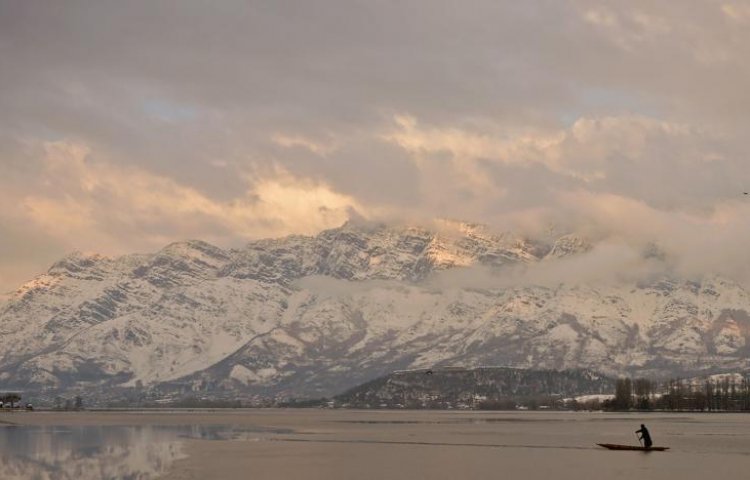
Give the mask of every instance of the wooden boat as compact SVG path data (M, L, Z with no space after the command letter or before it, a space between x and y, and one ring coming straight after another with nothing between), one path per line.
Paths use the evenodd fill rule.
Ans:
M646 452L651 451L664 451L669 449L669 447L652 446L650 447L639 446L627 445L611 444L605 443L598 443L599 446L612 450L619 450L642 451Z

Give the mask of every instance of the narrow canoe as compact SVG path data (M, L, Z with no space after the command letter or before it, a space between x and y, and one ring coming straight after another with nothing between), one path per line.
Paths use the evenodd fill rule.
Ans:
M669 447L665 447L653 446L649 447L626 445L612 444L602 443L598 443L599 446L612 450L620 450L643 451L664 451L669 449Z

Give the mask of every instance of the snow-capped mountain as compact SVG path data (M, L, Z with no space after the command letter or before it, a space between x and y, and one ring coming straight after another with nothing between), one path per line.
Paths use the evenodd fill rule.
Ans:
M0 388L102 390L110 387L157 388L165 392L229 391L256 394L330 395L393 370L447 365L462 366L496 365L543 368L590 368L612 374L628 372L656 375L745 370L750 356L750 296L739 284L712 275L696 282L665 276L650 281L627 284L578 284L575 278L555 286L514 285L503 278L504 267L560 262L588 252L593 246L572 234L542 242L491 233L478 226L464 225L444 230L348 224L313 237L297 236L252 242L240 250L224 250L197 240L172 244L154 254L130 255L114 258L76 253L59 261L45 274L19 288L0 308ZM435 276L463 271L464 276L495 271L480 282L434 282Z

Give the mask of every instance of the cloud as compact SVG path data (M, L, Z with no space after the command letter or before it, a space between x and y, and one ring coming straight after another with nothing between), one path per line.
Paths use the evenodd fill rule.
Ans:
M471 192L483 204L509 205L513 209L536 207L542 204L551 206L564 191L583 189L594 192L609 192L646 202L657 207L678 210L708 208L712 203L739 194L740 178L748 178L743 166L731 158L732 152L722 143L726 140L719 134L693 126L640 115L624 114L619 116L581 117L566 128L516 132L497 129L492 131L446 126L423 126L413 117L399 116L395 118L396 129L383 136L385 140L395 143L409 153L440 199L447 192L458 198L461 189ZM481 207L466 199L463 203L476 210Z
M335 0L299 4L229 1L216 5L198 1L97 3L73 1L60 10L38 2L9 1L0 6L0 230L7 239L0 271L0 290L12 288L26 265L27 278L42 270L47 260L74 248L110 252L154 249L175 240L194 236L229 246L260 236L315 232L344 221L352 209L369 218L425 223L436 217L458 218L533 235L556 225L629 245L636 253L646 242L656 242L676 257L698 256L711 261L685 263L684 269L737 271L732 260L745 259L741 244L747 211L738 195L750 187L748 132L750 31L743 2L674 2L573 0L566 2L476 1L469 7L448 1L350 2Z
M327 155L336 150L337 148L336 144L332 140L322 141L318 141L299 135L289 135L278 133L272 136L273 143L286 148L304 148L315 154L323 156Z
M391 133L384 135L384 139L398 145L413 154L415 161L423 163L424 155L448 153L454 161L454 168L462 173L471 183L480 188L486 186L486 178L479 172L477 162L481 160L520 164L538 161L545 163L546 158L539 154L561 141L561 134L524 133L511 136L501 132L476 132L455 127L421 127L415 117L405 115L397 115L394 119L398 129Z
M617 46L626 51L634 51L650 41L658 40L671 32L673 28L668 20L661 16L647 13L638 9L620 11L604 6L598 6L587 10L583 14L584 20L599 29Z
M561 258L548 258L532 263L498 267L490 267L474 264L435 272L420 285L394 280L372 280L353 282L317 275L305 277L296 282L296 287L324 297L350 297L376 290L394 289L404 291L412 289L422 289L435 293L469 289L498 291L529 286L540 286L554 289L562 286L618 286L653 280L669 272L673 267L667 259L648 254L649 250L637 248L622 241L609 240L601 243L585 253Z
M415 287L404 282L393 280L370 280L353 282L321 275L311 275L301 278L295 282L295 287L308 291L317 296L338 298L343 297L347 297L366 293L373 290L379 290L394 289L404 291Z
M589 251L575 256L543 260L535 263L519 265L497 269L480 266L474 266L437 272L428 280L427 287L440 291L465 289L499 290L529 286L541 286L549 288L556 288L562 285L571 286L585 285L613 286L645 281L667 273L669 266L657 259L645 257L644 252L622 242L603 242Z
M597 242L612 242L621 243L638 252L643 252L656 246L666 257L669 263L663 265L662 271L681 274L690 278L698 278L707 274L721 274L750 285L750 276L744 266L750 261L750 252L745 241L750 235L750 203L738 198L727 200L719 205L709 213L663 210L634 199L612 194L601 194L579 191L568 193L562 197L560 214L580 233Z
M727 17L733 21L740 23L747 23L750 19L750 6L746 4L742 3L726 3L721 5L721 10Z
M310 234L339 225L348 219L351 211L365 212L356 200L333 191L326 185L295 177L282 170L276 170L258 178L247 176L248 189L243 195L225 202L215 200L190 187L139 168L117 166L102 160L88 146L74 142L47 142L44 147L45 167L39 179L40 190L27 193L20 201L21 209L34 225L49 235L81 248L121 253L131 248L157 248L176 237L185 238L199 237L225 244L232 241L297 233Z

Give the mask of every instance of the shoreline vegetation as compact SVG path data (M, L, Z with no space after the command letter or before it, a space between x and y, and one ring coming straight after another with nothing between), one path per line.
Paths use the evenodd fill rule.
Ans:
M623 378L617 380L614 397L610 400L602 403L602 410L619 411L651 411L728 412L750 412L750 377L737 375L721 375L713 379L692 380L670 379L661 383L641 378L637 379Z

